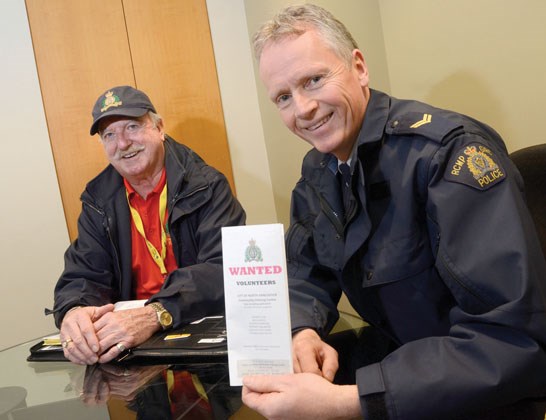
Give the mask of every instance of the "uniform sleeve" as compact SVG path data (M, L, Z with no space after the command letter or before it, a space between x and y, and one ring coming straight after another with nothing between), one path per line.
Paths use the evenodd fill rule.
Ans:
M208 200L190 215L185 218L176 234L173 227L172 235L178 235L178 244L182 249L182 255L191 255L191 264L187 264L169 274L161 290L149 300L154 301L160 301L173 316L173 326L177 327L204 316L224 313L224 299L221 228L225 226L245 225L246 213L232 193L226 178L216 171L210 185L212 193Z
M315 227L320 209L316 208L317 204L312 192L307 189L305 181L301 180L296 186L292 194L291 209L291 223L286 236L286 248L289 285L291 317L291 323L293 331L308 327L313 328L323 337L329 332L339 317L337 305L341 295L341 290L336 277L330 269L319 263L312 231Z
M527 397L534 397L546 394L546 313L546 267L534 226L523 200L520 175L502 150L494 148L488 140L476 135L464 134L439 149L431 161L426 179L428 194L426 201L427 222L435 256L435 268L456 302L449 313L450 330L448 336L435 336L408 342L386 357L382 362L361 368L357 372L357 381L365 415L378 407L378 399L388 419L437 419L459 413L462 407L469 412L509 404Z

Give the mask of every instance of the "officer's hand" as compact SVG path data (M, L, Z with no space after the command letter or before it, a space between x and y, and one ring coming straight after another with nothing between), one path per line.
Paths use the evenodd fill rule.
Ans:
M78 364L85 364L89 365L97 362L99 357L100 347L99 340L96 334L93 322L101 318L104 314L112 312L114 308L113 303L98 307L93 306L85 307L80 307L72 310L67 313L64 318L61 325L60 334L61 341L65 357L71 361Z
M149 306L144 307L117 311L106 314L93 324L98 337L101 354L98 360L99 363L106 363L119 356L126 349L139 345L145 341L161 328L159 324L155 310Z
M242 399L244 404L271 420L280 419L284 420L356 418L360 416L360 404L356 385L348 385L344 386L334 385L319 376L307 373L302 374L280 375L264 375L243 377Z
M322 376L329 381L333 381L335 374L338 369L338 355L336 350L321 340L318 334L313 329L306 329L296 333L293 337L292 345L293 349L293 358L294 370L296 373L305 372L313 373Z

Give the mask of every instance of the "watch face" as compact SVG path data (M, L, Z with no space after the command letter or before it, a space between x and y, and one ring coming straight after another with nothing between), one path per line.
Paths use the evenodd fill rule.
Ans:
M172 316L167 312L165 311L160 314L160 321L163 326L170 326L172 323Z

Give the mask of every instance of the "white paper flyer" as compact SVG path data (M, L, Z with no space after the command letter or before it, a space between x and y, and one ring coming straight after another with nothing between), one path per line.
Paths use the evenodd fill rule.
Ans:
M246 375L261 374L277 374L292 373L291 332L283 224L265 224L222 228L223 263L229 372L231 386L242 386L242 377Z

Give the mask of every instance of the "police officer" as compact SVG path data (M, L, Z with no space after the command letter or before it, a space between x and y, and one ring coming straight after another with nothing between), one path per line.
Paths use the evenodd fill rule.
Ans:
M303 374L278 376L252 376L244 378L243 399L246 404L270 418L348 418L363 415L365 419L388 418L406 419L481 418L492 410L546 394L546 286L546 266L531 218L523 200L521 177L509 159L503 141L493 129L476 120L414 101L400 100L370 88L368 70L362 53L344 26L325 10L310 4L285 8L253 37L261 79L287 127L314 147L303 160L302 175L293 192L291 220L287 241L295 371ZM356 385L335 385L331 382L338 367L337 352L323 340L338 318L337 306L342 290L361 317L395 343L396 349L377 362L360 367L356 372Z

